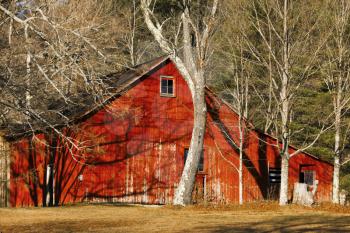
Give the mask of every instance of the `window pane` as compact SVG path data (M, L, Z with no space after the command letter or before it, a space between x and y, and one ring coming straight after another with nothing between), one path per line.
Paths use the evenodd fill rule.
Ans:
M173 94L173 80L168 80L168 94Z
M162 79L161 82L161 93L163 94L167 94L167 80L166 79Z
M299 183L304 183L304 172L300 172L299 177Z
M279 168L270 168L269 171L269 182L272 183L280 183L281 181L281 169Z
M167 87L166 86L162 86L161 89L161 93L163 94L167 94Z
M314 181L314 171L304 171L304 183L308 184L309 185L313 185Z
M167 80L166 79L162 79L161 82L162 87L165 86L166 88L167 84Z
M202 171L200 172L204 171L204 152L202 152L200 158L199 164L198 167L198 171ZM186 162L187 158L189 150L190 149L184 149L184 165Z
M168 83L168 87L173 87L173 81L174 80L170 79L166 81L168 81L167 85Z
M168 86L168 94L173 94L173 87L172 86Z
M190 150L186 149L184 151L184 165L186 163L188 152Z
M203 150L200 157L200 159L198 167L198 171L204 171L204 155Z

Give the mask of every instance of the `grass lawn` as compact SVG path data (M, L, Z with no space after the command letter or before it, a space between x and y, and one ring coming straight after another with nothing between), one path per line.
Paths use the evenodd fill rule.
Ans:
M332 205L310 208L294 206L279 207L276 203L255 203L242 206L195 206L183 208L168 206L131 206L105 205L93 205L69 206L54 208L22 208L14 209L0 208L0 232L4 233L11 232L350 232L350 208L332 206Z

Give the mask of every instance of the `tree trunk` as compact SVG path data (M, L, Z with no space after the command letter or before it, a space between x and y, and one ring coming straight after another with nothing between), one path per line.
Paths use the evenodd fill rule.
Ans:
M47 201L48 189L47 185L48 183L47 170L47 166L46 164L44 171L43 181L42 188L42 194L43 198L42 199L42 203L43 207L47 207Z
M342 100L342 85L341 78L338 79L337 88L337 93L336 97L334 101L335 125L335 133L334 138L335 142L334 147L334 163L333 182L333 189L332 202L336 204L339 204L339 183L340 161L340 144L341 130L341 126ZM342 57L340 54L340 62L342 61Z
M242 109L240 109L239 114L239 136L239 204L242 205L243 203L243 166L244 140L244 126L242 114Z
M1 134L0 137L0 207L10 207L9 199L10 169L10 161L9 144L6 140Z
M192 200L192 192L193 190L200 157L203 152L203 146L206 123L206 117L205 86L205 80L203 70L195 66L193 51L191 44L189 22L189 9L186 7L182 16L183 32L184 56L184 62L189 75L195 79L197 84L193 87L190 86L190 82L187 81L191 79L189 76L186 80L189 85L192 95L194 110L194 123L189 151L183 172L179 184L175 193L173 204L176 205L183 205L191 204ZM199 62L199 67L200 67L201 62Z
M338 156L337 155L334 159L334 163L333 180L333 189L332 202L336 204L339 204L339 182L340 164L340 160Z
M54 184L55 168L55 164L57 145L57 139L56 135L53 135L51 138L52 140L50 145L52 146L49 148L50 152L50 155L48 167L49 168L48 187L49 199L48 206L53 206L55 205L54 200ZM51 133L54 134L54 133L55 132Z
M282 205L286 205L288 202L288 179L289 157L289 151L288 153L289 145L289 131L288 127L289 123L289 94L288 94L290 74L289 73L289 47L288 26L287 22L288 16L288 0L284 0L283 31L283 60L282 81L280 95L282 108L280 114L281 114L282 134L282 149L281 154L282 158L281 175L280 197L279 204Z
M201 88L197 88L195 93L193 102L194 108L194 123L189 151L183 172L178 186L175 193L173 204L185 206L183 205L191 204L192 198L192 193L194 186L195 182L195 178L201 153L203 153L203 148L204 138L206 123L206 115L205 90L203 85Z
M289 166L289 160L287 155L283 155L282 157L281 176L280 195L279 204L282 205L286 205L288 202L288 184Z
M54 167L53 163L49 165L50 170L49 171L48 189L49 195L49 201L48 205L51 206L55 205L54 204L54 174L53 169L54 171Z
M332 202L336 204L339 204L339 183L340 163L340 118L341 113L338 108L339 108L339 104L335 112L336 113L335 120L335 138L334 157L334 163L333 182L333 189Z
M158 22L154 23L151 19L155 17L149 7L151 2L146 0L141 0L141 9L143 13L146 25L153 35L164 53L169 54L171 59L176 65L178 69L183 76L191 92L194 109L194 119L191 142L187 158L178 187L175 192L173 203L175 205L183 205L190 204L192 200L192 194L200 156L203 151L203 146L206 123L206 114L207 112L205 98L205 87L204 68L208 58L207 53L209 42L209 38L213 30L214 18L217 8L218 0L214 0L212 9L206 25L204 29L197 29L203 33L195 33L196 37L196 43L195 50L198 54L195 54L191 46L190 35L193 29L195 31L197 30L189 27L191 20L190 18L188 5L186 2L184 11L182 15L183 37L184 61L175 53L176 50L162 34L162 26Z
M240 154L239 167L239 204L242 205L243 203L243 160L242 162L243 158L243 152L244 151L240 150Z
M25 104L27 113L29 113L28 111L30 107L31 104L30 103L31 98L30 89L31 84L30 80L31 72L31 55L29 50L30 49L25 46L27 48L26 65L26 78L25 83L26 81L25 101ZM28 26L25 26L25 42L28 43L29 43L28 39Z

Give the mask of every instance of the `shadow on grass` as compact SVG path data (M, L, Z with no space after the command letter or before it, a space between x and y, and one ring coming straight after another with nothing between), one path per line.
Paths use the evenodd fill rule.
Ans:
M91 219L82 219L78 221L76 220L69 221L71 220L65 220L47 221L40 223L35 223L23 225L21 224L17 224L14 226L9 226L1 227L0 231L1 233L14 232L29 233L36 232L40 233L49 232L58 232L62 233L79 232L121 232L117 228L121 229L127 227L125 226L130 226L136 222L129 220L128 221L122 220L116 220L114 221L98 219L95 220Z
M108 208L107 206L116 206L114 202L112 205L102 203L95 206L98 208L58 208L51 212L49 208L36 209L29 213L20 209L7 211L13 216L7 219L0 219L0 231L5 233L10 232L207 232L212 233L235 232L260 232L264 233L277 232L350 232L350 215L335 215L334 213L322 212L309 212L291 209L289 212L281 212L277 210L264 212L252 209L248 211L239 211L201 210L164 208L153 211L140 208L124 208L125 207L135 207L132 205L121 205L123 208L117 207ZM27 221L30 214L33 219L32 221ZM22 218L25 221L14 221ZM40 213L41 210L45 212Z
M192 230L194 231L202 231L214 233L237 232L258 232L262 233L279 232L346 232L350 232L350 216L346 216L332 217L324 215L304 215L302 216L294 216L276 217L268 219L261 221L253 222L247 218L247 223L231 224L233 225L227 224L220 226L206 227L204 226Z

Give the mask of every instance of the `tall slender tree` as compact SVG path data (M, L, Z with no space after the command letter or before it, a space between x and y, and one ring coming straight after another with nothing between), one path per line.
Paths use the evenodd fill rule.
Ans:
M272 96L279 115L273 122L273 134L278 138L276 146L279 150L281 158L281 175L280 196L279 201L280 205L284 205L288 203L288 180L289 162L290 158L314 145L320 136L326 130L322 125L319 133L314 136L314 139L303 146L297 151L290 153L289 147L292 135L292 129L291 125L293 121L291 113L293 109L293 105L299 89L306 81L310 76L316 72L315 68L318 55L325 42L325 38L315 37L318 33L317 29L319 15L317 15L315 6L310 2L309 11L301 9L302 1L276 0L270 1L252 1L251 6L247 11L253 27L259 37L254 41L247 40L252 56L258 63L262 65L271 73L278 74L275 76L269 76L273 84Z
M207 109L205 99L205 88L206 84L205 69L209 59L209 55L210 39L215 29L215 18L217 14L218 0L213 0L208 12L203 10L208 6L199 1L182 0L181 5L181 13L178 22L179 27L175 35L173 43L165 35L163 28L166 21L160 23L151 7L153 1L149 0L141 0L141 7L147 27L153 35L163 52L170 56L183 76L190 90L192 96L194 111L194 121L189 151L183 172L179 183L175 193L174 202L175 205L186 205L191 203L194 184L200 156L203 150L204 135L205 133ZM182 41L177 41L178 35L182 35ZM199 6L199 11L195 12L195 5ZM183 52L180 56L179 52L179 48Z
M344 127L346 123L345 114L349 111L350 93L350 47L349 38L350 8L350 2L342 0L335 4L331 1L327 2L327 10L329 13L327 19L329 20L326 25L331 29L331 31L324 54L324 58L322 62L322 71L326 85L332 97L334 120L334 162L333 185L333 192L332 199L333 203L339 204L340 171L341 165L348 162L344 153L345 148L348 137L348 127Z
M231 59L228 59L230 69L232 73L230 79L232 83L231 87L224 90L224 93L229 96L231 106L235 109L238 115L238 141L237 145L239 154L239 164L238 168L239 184L239 204L242 205L244 200L243 199L244 181L243 183L244 176L243 178L244 172L243 164L246 142L246 138L249 133L248 116L249 111L248 107L250 98L250 81L251 71L249 66L249 62L244 56L244 51L243 47L244 45L243 38L236 38L236 40L232 40L232 37L228 42L231 46L230 54L229 55Z

